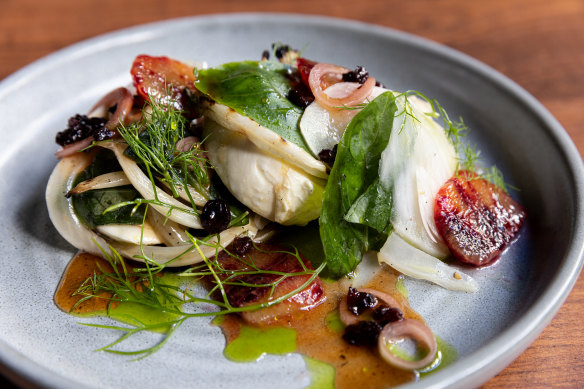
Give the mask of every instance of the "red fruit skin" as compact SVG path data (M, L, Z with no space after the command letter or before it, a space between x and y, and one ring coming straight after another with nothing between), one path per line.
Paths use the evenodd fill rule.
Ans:
M302 80L305 85L310 88L309 81L309 76L310 72L312 69L317 63L318 62L312 61L302 57L298 57L296 61L297 68L300 74Z
M291 320L303 311L308 311L325 301L325 295L321 279L316 277L307 287L280 303L273 306L255 311L241 312L241 317L250 324L259 325L267 325L284 320ZM223 251L217 255L217 260L224 269L243 271L250 268L242 261L252 262L259 268L265 270L289 273L302 272L303 268L297 257L285 252L285 248L274 245L261 244L257 247L252 248L249 252L242 256L243 261L237 259ZM238 285L225 285L225 292L231 305L238 307L265 302L287 294L303 285L309 279L311 275L298 275L288 277L278 283L271 296L269 287L249 287ZM282 276L276 275L262 274L260 275L252 275L238 276L235 280L252 284L268 284L276 281ZM304 266L308 269L313 269L309 261L301 256Z
M186 108L188 97L185 91L187 89L194 93L197 91L194 85L195 78L194 73L194 68L176 60L163 56L159 57L155 57L147 55L140 55L135 58L131 70L131 74L138 94L148 102L151 98L164 105L173 105L175 109L182 110Z
M490 264L498 258L513 239L525 221L526 215L524 208L500 188L485 180L477 177L473 173L461 172L459 176L451 178L441 188L436 196L434 212L436 226L443 239L454 257L460 261L477 267Z

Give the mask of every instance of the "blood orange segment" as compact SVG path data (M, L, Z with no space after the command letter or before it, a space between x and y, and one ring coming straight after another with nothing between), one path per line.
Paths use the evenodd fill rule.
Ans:
M317 62L309 60L305 58L301 57L299 57L296 61L297 67L303 82L308 88L309 86L309 76L310 72L312 69L317 63Z
M137 93L147 101L154 99L158 102L164 105L172 104L175 109L184 109L188 98L185 91L195 92L194 81L195 81L194 68L176 60L164 56L158 57L154 57L146 55L138 55L134 61L131 70L131 74L133 78Z
M246 264L253 263L257 269L262 269L266 273L241 275L235 277L231 276L225 288L225 292L230 303L237 308L252 304L264 303L287 294L300 287L309 280L310 275L302 274L290 276L283 278L281 274L286 273L299 273L307 269L312 270L313 268L310 262L302 256L298 257L288 252L282 247L275 245L262 244L253 248L239 259L223 251L217 255L216 260L225 269L236 271L247 271L253 273L252 269ZM320 278L316 277L308 286L279 304L266 308L254 311L242 312L241 316L248 324L264 325L295 316L302 311L307 311L320 304L325 300L324 290ZM257 285L269 285L274 283L275 287L272 291L271 286L257 287ZM242 285L256 285L256 287Z
M485 180L467 172L462 172L459 176L451 178L441 188L436 196L434 213L436 225L438 230L454 257L462 262L477 266L482 266L491 263L498 258L506 247L514 238L524 222L526 215L524 208L500 188Z

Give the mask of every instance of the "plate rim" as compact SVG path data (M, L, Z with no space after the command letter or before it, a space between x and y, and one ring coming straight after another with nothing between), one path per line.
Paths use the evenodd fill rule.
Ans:
M572 235L567 247L567 255L562 258L564 263L538 299L518 320L483 346L453 364L449 368L426 377L423 381L406 384L407 388L428 387L464 387L479 385L494 376L522 353L550 322L568 296L576 282L584 264L584 226L576 222L584 219L584 209L581 205L584 198L584 166L580 154L565 129L539 101L523 88L503 74L473 57L440 43L406 32L383 26L348 19L325 16L288 13L251 12L247 13L223 13L182 17L142 24L110 32L77 42L34 61L0 81L0 103L16 88L50 67L82 57L86 52L104 50L108 47L121 45L155 36L168 27L178 28L182 25L201 25L207 23L245 23L268 17L287 23L306 24L345 29L372 34L410 45L457 63L476 74L518 101L533 115L539 119L562 152L573 178L575 209L572 225ZM0 368L6 376L21 384L48 387L79 387L79 383L75 382L31 361L0 339ZM480 371L482 379L477 381L477 375Z

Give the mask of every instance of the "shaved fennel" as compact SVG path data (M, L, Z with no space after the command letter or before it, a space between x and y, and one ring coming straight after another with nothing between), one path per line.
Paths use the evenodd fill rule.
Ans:
M141 225L112 224L108 224L96 226L96 230L101 234L113 240L123 242L134 244L150 245L154 245L163 243L162 239L150 223L146 221Z
M226 106L216 103L208 105L205 111L205 116L231 131L243 134L256 146L260 149L274 155L278 156L292 165L318 178L326 178L327 176L325 165L298 146L284 139L273 131L262 126L251 119L238 113Z
M76 153L68 157L61 159L54 169L48 181L45 195L50 219L53 224L62 237L72 245L78 249L97 255L102 255L101 251L95 243L107 250L108 245L106 241L101 237L82 223L74 211L72 199L65 195L70 191L77 176L81 172L90 164L92 158L88 155L83 153Z
M445 257L449 251L436 232L433 213L434 199L439 189L455 172L457 161L456 151L448 139L443 128L411 102L407 94L401 94L396 99L399 109L387 147L381 155L379 174L381 182L385 188L393 188L393 202L391 214L391 222L396 233L416 247L436 257Z
M184 245L166 247L162 246L148 246L116 242L112 243L112 247L122 256L142 262L146 262L160 264L164 264L169 267L176 267L192 265L202 262L207 258L214 257L218 251L227 246L238 236L247 235L253 238L257 232L257 228L251 223L245 226L235 227L227 229L205 241L198 241L198 249L190 242Z
M304 225L311 220L318 218L320 213L324 183L300 170L295 168L283 160L260 149L245 136L228 130L210 120L207 124L207 136L206 145L209 158L222 181L236 198L256 213L268 219L284 225Z
M389 265L393 268L406 275L414 278L426 280L451 290L469 292L476 292L479 286L473 278L451 266L409 244L396 233L392 233L378 253L378 260Z
M130 182L146 200L158 200L166 205L155 204L151 204L152 208L163 215L176 222L185 226L198 229L203 229L198 216L194 212L182 203L178 201L157 187L153 188L153 183L141 170L136 163L130 158L123 154L127 146L125 144L113 142L103 142L99 145L110 149L114 152L119 163Z
M113 172L111 173L107 173L79 183L67 194L70 195L83 193L90 190L112 188L131 184L123 172Z

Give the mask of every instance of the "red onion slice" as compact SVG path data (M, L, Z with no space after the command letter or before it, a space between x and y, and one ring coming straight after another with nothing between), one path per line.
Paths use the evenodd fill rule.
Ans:
M429 365L435 360L437 351L437 345L435 337L431 330L424 324L418 320L410 319L405 319L400 321L390 322L383 328L379 336L378 345L378 349L381 356L386 362L398 368L406 370L418 370ZM389 346L408 339L416 342L418 348L422 347L427 349L427 354L421 359L412 361L401 357L391 351Z
M176 142L176 150L179 152L183 152L185 153L198 146L200 143L199 139L193 136L188 136Z
M94 139L93 136L89 136L89 137L73 143L67 145L63 147L55 153L55 156L60 159L65 157L70 156L82 150L91 145Z
M364 102L375 85L376 81L373 77L368 77L364 84L342 82L342 74L350 71L339 66L323 63L318 63L311 69L309 77L309 85L316 100L323 106L332 109L337 109L344 106L355 106ZM330 95L326 93L326 89L338 83L347 84L354 84L354 86L350 85L343 85L332 89Z
M89 112L93 112L102 107L108 109L116 105L116 109L110 117L105 125L109 130L113 130L121 123L125 123L126 118L132 109L134 101L133 95L124 87L120 87L113 90L101 98Z

